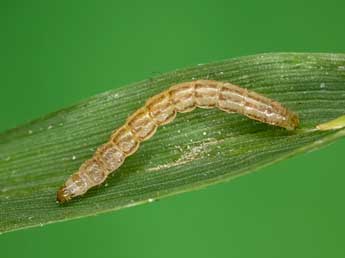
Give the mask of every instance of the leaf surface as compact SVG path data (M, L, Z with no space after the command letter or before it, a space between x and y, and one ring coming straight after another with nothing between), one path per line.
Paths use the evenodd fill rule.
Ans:
M27 124L0 134L0 232L4 232L116 210L228 180L299 153L319 148L344 136L344 118L337 119L345 114L345 54L276 53L237 58L176 71L100 94L69 108L64 109ZM91 157L97 147L107 141L112 131L121 126L129 115L142 106L148 98L166 89L174 84L195 79L211 79L230 82L258 92L278 101L299 115L301 122L300 128L295 131L290 131L251 120L239 114L229 114L215 109L209 110L198 109L190 113L179 114L173 123L160 127L155 135L149 141L142 143L138 151L127 159L122 167L101 186L93 189L82 197L62 206L55 202L57 190L70 174L74 173L85 160ZM335 119L336 121L322 126L323 131L314 128L319 125Z

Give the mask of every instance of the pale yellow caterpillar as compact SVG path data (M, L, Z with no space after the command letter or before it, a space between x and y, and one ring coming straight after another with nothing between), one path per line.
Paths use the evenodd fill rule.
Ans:
M57 201L61 203L65 202L74 197L82 195L91 188L104 182L108 175L120 167L126 158L134 153L138 148L140 143L152 137L158 126L166 124L172 121L175 117L177 112L189 112L193 110L197 107L204 108L212 108L216 107L223 111L231 113L236 112L258 121L292 130L298 126L299 122L298 116L284 107L279 103L257 93L226 82L207 80L198 80L196 81L186 82L171 86L169 89L147 100L145 106L139 109L127 119L126 123L111 135L109 142L98 148L93 157L83 163L77 172L71 176L67 180L57 193Z

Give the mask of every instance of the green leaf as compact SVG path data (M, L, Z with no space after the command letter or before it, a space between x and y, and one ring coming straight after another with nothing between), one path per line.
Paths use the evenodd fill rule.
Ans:
M319 148L345 135L344 119L339 119L321 127L324 131L315 129L318 124L327 122L345 114L345 54L317 54L279 53L237 58L215 63L198 66L165 74L155 78L133 84L98 95L69 108L64 109L27 124L0 134L0 232L3 232L96 214L132 206L182 192L194 190L212 184L228 180L299 153ZM301 127L295 131L290 131L251 120L238 114L229 114L216 110L196 110L190 113L179 114L173 123L159 128L153 138L143 143L137 153L129 157L121 168L100 187L93 189L82 197L62 206L55 202L57 189L87 158L91 157L97 146L107 141L112 131L123 124L127 116L143 105L146 99L176 83L206 78L230 82L256 91L279 101L300 115Z

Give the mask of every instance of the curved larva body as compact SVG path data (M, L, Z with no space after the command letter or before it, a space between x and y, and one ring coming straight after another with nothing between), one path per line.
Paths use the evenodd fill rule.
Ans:
M57 194L57 200L61 203L67 201L76 196L82 195L90 188L100 184L106 179L109 174L121 166L126 157L133 154L138 149L140 142L147 140L154 134L158 126L171 122L175 117L177 112L189 112L193 110L197 107L204 108L212 108L216 107L226 112L232 113L235 112L242 114L252 119L291 130L297 128L299 121L297 115L289 111L277 102L252 91L228 83L208 80L198 80L174 85L167 90L149 99L146 104L127 119L126 123L111 135L110 141L99 148L91 159L84 162L76 173L72 175L60 189Z

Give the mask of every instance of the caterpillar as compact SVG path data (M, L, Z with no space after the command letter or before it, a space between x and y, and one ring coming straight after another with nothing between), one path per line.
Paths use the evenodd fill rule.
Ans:
M197 107L207 109L216 107L221 110L230 113L240 113L252 119L276 126L282 127L288 130L293 130L299 125L299 119L297 115L289 110L279 103L271 99L257 93L226 82L210 80L198 80L176 84L147 100L144 106L127 118L126 123L112 134L109 141L97 149L92 158L84 162L76 173L70 176L62 187L57 191L57 202L62 203L68 201L74 197L82 195L91 188L104 182L108 175L120 167L126 158L136 152L141 142L147 140L153 136L159 126L170 123L175 117L177 113L189 112L193 110Z

